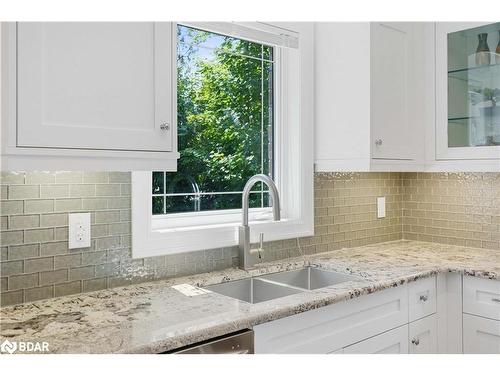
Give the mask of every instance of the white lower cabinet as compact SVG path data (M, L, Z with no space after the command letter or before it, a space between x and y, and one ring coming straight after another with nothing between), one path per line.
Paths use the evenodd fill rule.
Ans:
M432 354L451 352L500 354L500 281L468 276L457 275L449 285L438 285L437 277L431 277L343 302L327 306L263 324L254 326L255 353L359 354L386 353Z
M429 354L437 353L437 324L436 315L434 314L429 316L391 330L344 348L342 353L349 354Z
M409 354L430 354L437 353L438 348L437 335L437 323L436 314L431 315L413 322L409 323L408 329L409 335Z
M255 342L255 353L272 353L277 354L286 353L321 354L330 353L397 327L408 324L408 289L405 285L385 290L344 302L331 305L255 326L253 327Z
M475 353L500 354L500 281L468 276L464 276L463 281L463 353Z
M463 283L463 312L496 320L500 320L500 280L492 280L468 276L464 276Z
M500 354L500 321L476 316L468 314L463 314L463 352L466 354Z
M411 322L432 314L436 312L436 277L428 277L408 284L409 296L409 321Z
M408 325L405 325L381 334L344 348L342 352L346 354L408 354Z

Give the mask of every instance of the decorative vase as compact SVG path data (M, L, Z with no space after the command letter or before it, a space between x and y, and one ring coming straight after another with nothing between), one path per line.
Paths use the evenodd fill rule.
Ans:
M486 33L479 33L478 36L479 41L475 56L476 66L480 66L489 65L490 63L490 50L488 46L487 41L488 34Z
M500 64L500 30L498 31L499 35L499 41L496 48L496 64Z

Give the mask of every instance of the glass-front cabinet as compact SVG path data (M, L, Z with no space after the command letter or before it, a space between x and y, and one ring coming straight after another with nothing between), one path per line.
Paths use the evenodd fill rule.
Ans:
M500 159L500 22L495 23L437 23L436 29L436 159Z

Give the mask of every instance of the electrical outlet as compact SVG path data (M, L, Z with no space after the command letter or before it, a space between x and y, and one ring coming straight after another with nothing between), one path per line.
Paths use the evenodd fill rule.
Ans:
M382 218L386 217L386 216L385 197L377 197L377 218Z
M69 249L80 248L85 248L90 247L91 243L90 241L91 235L90 217L90 213L77 213L68 215L69 226L68 245Z

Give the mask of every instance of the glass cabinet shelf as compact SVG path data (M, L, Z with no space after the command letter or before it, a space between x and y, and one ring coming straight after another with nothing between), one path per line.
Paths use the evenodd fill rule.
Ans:
M500 63L485 66L471 67L452 70L448 71L449 78L453 78L465 81L473 81L477 83L482 83L491 82L492 84L500 79ZM500 54L496 54L491 53L492 59L496 59L497 55L500 62Z

